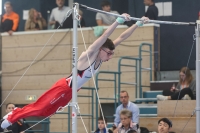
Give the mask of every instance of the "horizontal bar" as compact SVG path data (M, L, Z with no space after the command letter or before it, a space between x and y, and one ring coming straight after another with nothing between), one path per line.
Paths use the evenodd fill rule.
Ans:
M115 98L101 98L99 99L108 100L115 100Z
M137 60L141 60L141 58L136 57L124 56L123 56L119 59L130 59Z
M121 64L121 66L133 67L137 67L134 65L129 65Z
M151 70L151 68L140 68L143 70Z
M136 98L135 101L157 101L157 98Z
M24 121L24 123L38 123L40 121ZM47 121L42 121L39 123L48 124L51 122Z
M123 82L120 83L123 84L127 84L132 85L136 85L136 83Z
M179 82L179 80L169 80L167 81L150 81L150 83L155 83L153 84L158 83L168 83Z
M151 51L143 50L140 51L144 52L151 53Z
M81 114L81 116L91 116L93 115L85 114ZM80 114L77 115L80 116Z
M151 23L164 24L179 25L194 26L196 26L196 22L178 22L166 21L154 20L150 20L147 22ZM120 17L124 18L124 16L122 15L117 14L109 12L104 11L89 7L85 5L79 4L79 6L80 8L96 12L100 12L101 13L110 15L118 17ZM131 20L140 21L144 21L140 18L130 17Z
M67 112L56 112L56 114L70 114Z
M95 90L95 88L93 87L81 87L81 89L88 90Z
M143 85L140 87L149 87L151 86L147 86Z
M111 71L100 71L97 73L101 73L114 74L119 74L121 72Z
M104 81L114 81L116 80L106 79L99 79L97 80Z
M88 97L88 98L93 96L82 95L78 95L78 97Z
M115 116L104 116L107 118L115 118Z
M128 71L124 70L122 71L121 72L121 73L128 72L140 72L138 71Z

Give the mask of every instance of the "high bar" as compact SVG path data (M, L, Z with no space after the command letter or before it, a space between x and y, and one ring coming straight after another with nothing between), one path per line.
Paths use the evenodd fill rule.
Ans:
M151 23L164 24L179 25L196 26L196 22L178 22L166 21L154 20L150 20L147 22ZM118 17L120 17L124 18L124 16L122 15L112 13L104 11L89 7L85 5L79 4L79 6L80 8L96 12L100 12L101 13L110 15ZM141 18L130 17L131 20L139 21L143 21L142 20Z

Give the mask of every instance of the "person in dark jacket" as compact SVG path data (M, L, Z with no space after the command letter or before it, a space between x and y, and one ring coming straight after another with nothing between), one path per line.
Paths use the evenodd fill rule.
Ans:
M148 5L148 8L145 14L145 17L147 17L152 20L157 20L158 18L158 9L155 5L154 0L144 0L144 3L147 7Z

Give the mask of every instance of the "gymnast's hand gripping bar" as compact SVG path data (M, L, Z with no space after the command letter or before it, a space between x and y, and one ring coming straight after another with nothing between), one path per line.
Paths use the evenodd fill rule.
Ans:
M195 26L196 26L196 23L194 22L176 22L166 21L152 20L147 21L150 23L164 24L179 25ZM79 6L80 8L96 12L99 12L105 14L112 15L117 17L121 17L124 18L124 16L122 15L112 13L104 11L89 7L85 5L79 4ZM140 21L144 21L140 18L130 17L131 20Z

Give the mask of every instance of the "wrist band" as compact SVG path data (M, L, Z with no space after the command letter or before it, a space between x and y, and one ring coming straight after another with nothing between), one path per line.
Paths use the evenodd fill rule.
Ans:
M138 27L142 27L143 25L144 24L140 21L137 21L136 24Z
M122 18L120 17L119 16L116 20L117 23L122 24L126 21Z

